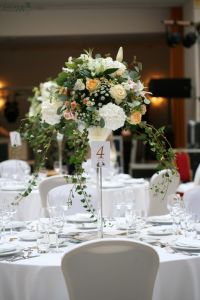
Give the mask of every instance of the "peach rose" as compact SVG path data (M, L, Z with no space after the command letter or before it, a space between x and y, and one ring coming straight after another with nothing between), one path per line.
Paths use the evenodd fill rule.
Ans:
M100 80L96 79L90 79L88 80L87 80L86 84L86 88L88 89L90 93L94 91L98 88L100 84Z
M132 112L130 116L129 121L131 124L136 125L140 123L142 118L142 116L141 112L137 111L133 111L135 112Z

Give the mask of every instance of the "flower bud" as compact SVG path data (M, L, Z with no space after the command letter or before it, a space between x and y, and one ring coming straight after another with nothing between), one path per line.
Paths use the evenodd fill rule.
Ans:
M123 60L123 47L120 47L117 54L116 59L118 62L122 62Z

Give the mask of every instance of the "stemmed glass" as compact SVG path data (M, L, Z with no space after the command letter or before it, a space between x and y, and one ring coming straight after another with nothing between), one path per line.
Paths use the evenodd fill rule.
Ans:
M172 194L168 196L167 201L167 207L169 211L170 215L172 219L173 225L175 230L175 234L179 234L180 230L179 229L181 223L181 219L183 207L182 202L181 196L178 194Z
M59 252L59 234L62 230L64 225L64 210L62 206L49 206L48 209L51 222L51 228L55 233L55 237L56 239L55 244L56 248L56 252Z

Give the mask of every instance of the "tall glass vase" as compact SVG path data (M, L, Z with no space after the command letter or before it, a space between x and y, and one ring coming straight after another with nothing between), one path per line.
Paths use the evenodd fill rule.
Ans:
M103 238L104 234L104 229L103 231L104 226L103 207L102 187L102 172L103 164L102 166L99 162L96 166L96 175L97 201L97 220L98 236L99 238ZM106 128L96 127L92 127L88 128L88 136L90 144L93 141L105 141L112 131Z

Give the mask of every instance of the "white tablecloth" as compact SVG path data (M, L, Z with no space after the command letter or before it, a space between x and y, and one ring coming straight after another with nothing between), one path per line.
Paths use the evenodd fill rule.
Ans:
M137 209L147 210L149 202L149 191L148 189L149 185L148 181L143 181L145 182L131 184L118 188L107 188L103 189L103 211L105 217L112 217L113 211L113 206L116 200L129 201L130 193L128 192L132 192L135 198L136 208ZM19 204L18 211L18 219L23 221L26 220L31 220L38 219L40 215L41 203L39 194L39 190L33 190L29 195L21 200ZM0 206L3 201L12 202L19 193L19 191L5 191L0 189ZM96 192L96 189L91 183L89 189L93 190L93 196ZM63 198L66 199L66 197Z
M64 253L51 253L49 254L44 254L39 257L27 260L9 263L7 262L0 262L0 300L6 300L67 300L68 298L67 291L61 269L61 258ZM200 300L200 287L199 283L200 277L200 257L190 257L179 254L170 254L166 252L166 250L156 247L160 257L160 266L155 286L153 300ZM72 247L70 246L64 250L67 251Z

